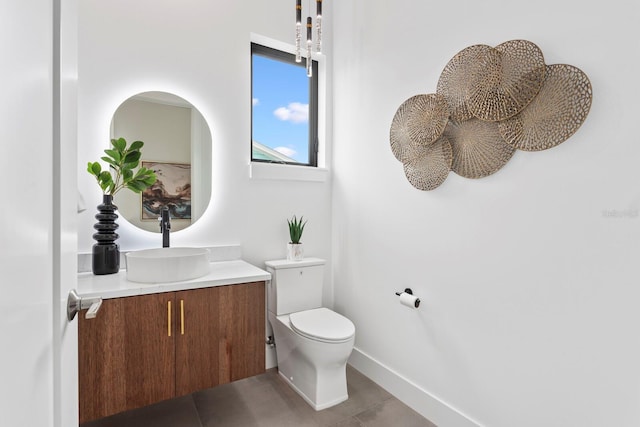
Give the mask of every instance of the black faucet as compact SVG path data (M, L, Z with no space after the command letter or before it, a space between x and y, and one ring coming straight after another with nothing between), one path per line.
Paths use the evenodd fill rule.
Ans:
M162 234L162 247L167 249L170 245L170 231L171 227L170 220L169 208L167 206L163 206L161 213L161 217L159 218L160 222L160 227Z

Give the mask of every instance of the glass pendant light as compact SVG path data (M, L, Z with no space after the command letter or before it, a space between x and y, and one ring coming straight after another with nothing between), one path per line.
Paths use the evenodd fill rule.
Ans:
M317 12L316 21L316 51L321 53L322 45L322 0L316 0L316 14Z
M312 76L312 26L313 28L312 22L312 18L307 16L307 51L306 64L307 76L310 77Z
M295 42L295 58L296 62L301 62L301 19L302 9L301 0L296 0L296 19Z

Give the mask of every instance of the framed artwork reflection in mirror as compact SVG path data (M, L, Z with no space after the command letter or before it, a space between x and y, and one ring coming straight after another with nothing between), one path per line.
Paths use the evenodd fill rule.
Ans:
M191 165L182 163L159 162L149 161L142 161L142 166L152 170L156 173L157 179L155 183L142 192L141 203L141 220L156 220L161 215L161 211L164 206L169 206L170 215L172 219L191 219Z

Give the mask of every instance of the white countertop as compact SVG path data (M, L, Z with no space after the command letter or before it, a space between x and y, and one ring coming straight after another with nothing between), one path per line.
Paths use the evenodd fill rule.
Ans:
M210 262L210 272L206 275L199 278L185 281L164 283L143 283L127 281L126 270L122 269L117 274L103 275L94 275L88 272L78 274L78 287L77 291L79 296L88 298L99 297L106 299L192 289L227 285L270 280L271 274L243 260Z

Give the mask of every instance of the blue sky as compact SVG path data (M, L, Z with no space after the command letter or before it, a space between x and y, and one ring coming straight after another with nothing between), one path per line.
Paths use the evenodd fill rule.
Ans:
M252 139L260 143L276 150L302 163L308 163L308 110L309 82L303 62L297 66L257 55L253 55L253 132Z

